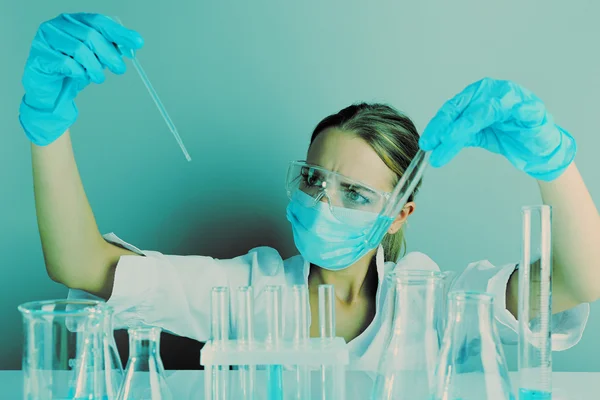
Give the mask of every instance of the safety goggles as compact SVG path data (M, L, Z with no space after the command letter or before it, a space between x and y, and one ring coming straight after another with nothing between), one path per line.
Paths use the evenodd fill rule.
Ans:
M378 214L382 211L390 194L373 188L343 175L303 161L291 162L288 171L286 185L287 194L290 199L299 191L309 196L312 200L312 207L318 202L326 199L334 216L341 220L347 220L349 211L359 211Z

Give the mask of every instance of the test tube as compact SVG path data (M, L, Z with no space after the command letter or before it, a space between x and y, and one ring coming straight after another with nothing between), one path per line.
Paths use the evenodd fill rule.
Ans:
M308 289L307 285L294 285L292 288L293 302L293 311L295 318L293 344L296 349L301 349L307 347L309 340L308 302ZM310 371L308 366L296 366L296 391L295 396L296 400L306 400L310 399Z
M319 286L318 290L319 300L319 317L320 337L323 339L330 339L335 337L335 308L334 306L335 294L333 285L324 284Z
M254 299L253 290L251 286L238 287L237 296L237 338L239 351L249 350L253 346L254 338ZM255 395L254 384L256 377L256 366L242 365L239 369L240 382L241 392L244 400L253 400Z
M335 337L335 298L334 285L326 285L319 285L318 291L319 303L319 320L320 336L325 346ZM335 371L333 367L327 366L321 366L321 396L322 400L330 400L335 399Z
M368 246L374 248L378 246L390 227L392 223L400 213L408 200L421 180L429 161L430 153L419 149L415 156L390 195L383 208L377 221L371 230L368 240Z
M281 314L282 290L281 286L265 286L266 304L267 334L266 341L267 348L276 351L280 345L282 327L281 320L282 316ZM283 400L283 386L282 365L269 365L267 369L268 400Z
M552 373L551 344L552 292L551 294L552 264L551 231L551 206L542 205L522 207L522 258L518 268L519 277L518 284L518 315L519 325L518 356L519 380L520 386L519 399L550 399L552 388L551 377Z
M213 287L211 294L211 332L212 342L214 346L223 348L229 339L230 322L229 313L229 291L228 287ZM218 365L213 367L212 376L212 393L208 394L207 399L220 400L227 400L229 397L229 366L223 365Z

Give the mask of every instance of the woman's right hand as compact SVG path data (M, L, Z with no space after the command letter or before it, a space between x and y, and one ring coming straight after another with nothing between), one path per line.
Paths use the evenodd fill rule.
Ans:
M127 54L142 47L143 40L140 34L124 27L106 16L95 14L81 13L77 14L62 14L54 19L41 24L33 41L22 80L25 92L20 108L19 120L28 138L37 146L45 146L53 142L65 132L76 120L78 113L74 100L77 94L91 82L99 84L105 80L104 71L105 67L115 74L123 74L126 69L122 54ZM117 46L125 51L119 50Z

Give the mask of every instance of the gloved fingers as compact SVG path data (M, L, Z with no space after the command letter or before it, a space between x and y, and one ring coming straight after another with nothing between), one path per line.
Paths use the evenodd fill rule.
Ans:
M126 66L119 52L112 43L107 40L102 34L77 20L70 15L64 14L61 19L56 22L60 29L84 43L95 55L101 63L105 66L112 72L118 74L122 74L126 71Z
M83 66L74 59L70 57L65 57L64 61L62 65L61 74L71 78L78 81L86 81L89 83L90 79L87 72Z
M441 133L445 132L454 119L454 108L444 105L429 122L421 135L419 139L419 145L422 150L427 151L431 151L441 144Z
M551 121L551 118L547 112L543 103L536 100L527 100L529 101L524 101L514 106L512 110L512 116L516 123L517 123L525 128L535 128L543 125Z
M452 159L458 155L461 150L465 147L465 143L453 142L443 142L433 150L429 159L430 165L436 168L442 167L452 160Z
M443 137L454 122L463 112L473 100L474 97L477 92L477 82L468 86L462 91L445 103L427 125L420 138L419 143L420 147L425 151L431 151L441 144Z
M494 153L499 153L501 144L500 144L498 136L494 133L492 129L488 128L481 131L476 134L466 143L465 147L476 147L483 148Z
M29 106L39 109L51 109L55 107L57 98L60 94L63 87L65 77L68 77L79 82L89 83L89 78L87 72L78 62L71 58L50 48L47 47L41 50L45 52L43 59L35 57L28 63L28 67L22 79L22 83L26 93L24 98ZM40 82L46 82L41 86Z
M26 82L32 81L33 86L39 86L40 79L44 81L48 80L49 75L56 74L61 75L58 79L62 80L62 77L66 76L71 78L89 80L88 75L84 67L72 58L59 51L55 50L42 40L35 39L32 46L32 53L27 62L26 72L23 76L24 85L27 88Z
M72 14L72 17L84 24L93 28L103 35L108 41L113 43L118 46L126 47L127 49L134 50L140 49L144 43L142 36L137 32L124 27L120 24L105 16L100 14L78 13L80 14Z
M441 167L445 165L458 155L463 148L474 142L478 134L502 117L502 113L496 101L484 99L480 100L482 91L492 80L484 79L468 85L463 91L447 102L441 109L442 115L434 123L431 129L436 129L435 136L437 144L433 149L430 159L430 164L434 167Z
M501 105L495 98L490 99L484 99L475 102L467 107L458 119L450 126L442 140L443 141L466 143L471 140L475 135L498 122L504 121L506 118L507 111L502 109Z
M46 39L47 44L53 49L69 57L71 57L80 64L86 71L91 81L97 83L102 83L105 79L103 68L100 62L92 51L83 43L67 33L61 30L52 23L48 23L41 26L41 33Z

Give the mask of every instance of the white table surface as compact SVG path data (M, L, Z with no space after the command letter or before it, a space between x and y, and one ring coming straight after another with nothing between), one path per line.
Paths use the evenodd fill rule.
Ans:
M553 375L553 400L595 400L600 399L600 373L556 372ZM202 371L167 371L167 380L176 400L183 400L204 399L203 392L204 375ZM0 400L20 400L22 396L22 371L0 371ZM371 380L365 374L358 372L349 372L347 376L347 400L364 400L369 398L370 389L369 384ZM517 377L515 373L511 373L512 387L517 387Z

